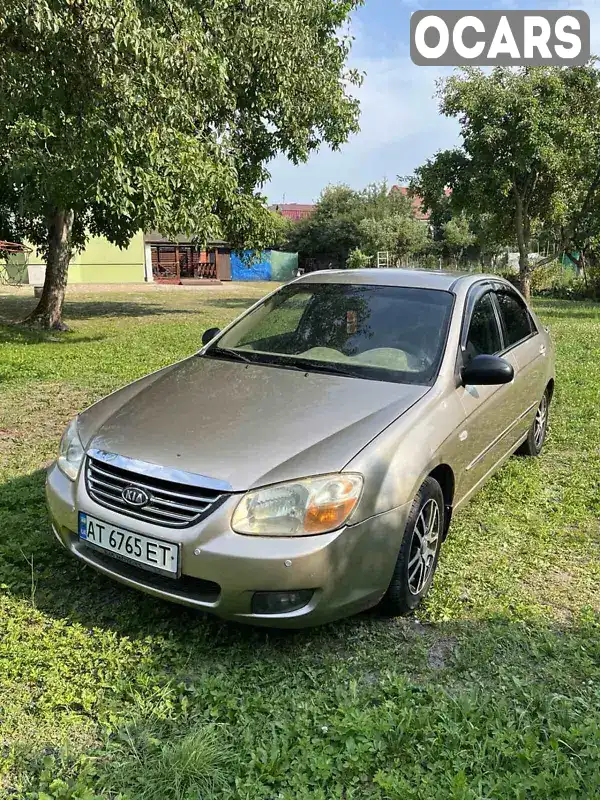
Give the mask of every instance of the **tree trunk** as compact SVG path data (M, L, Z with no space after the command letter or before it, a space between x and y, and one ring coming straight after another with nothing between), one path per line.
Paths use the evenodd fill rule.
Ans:
M528 255L529 251L529 226L528 222L525 218L522 199L520 195L516 193L516 213L515 218L517 239L519 254L519 282L521 292L528 302L531 296L530 273L529 259Z
M74 211L54 209L48 220L48 244L45 280L41 297L38 304L32 313L26 318L25 323L42 329L68 330L67 326L62 322L62 314L65 292L68 276L68 268L72 253L71 239L74 217Z
M531 298L531 279L529 267L528 257L527 253L523 254L520 248L519 251L519 287L525 299L529 302Z
M583 277L586 290L589 288L588 283L586 268L585 259L585 251L581 249L580 253L579 264L581 272Z

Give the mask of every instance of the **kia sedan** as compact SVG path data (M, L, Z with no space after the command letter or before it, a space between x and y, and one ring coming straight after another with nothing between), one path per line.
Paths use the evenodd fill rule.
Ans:
M326 622L379 604L390 614L404 614L416 608L430 588L452 517L514 452L536 457L544 446L554 385L554 350L547 332L513 285L495 276L446 274L432 271L381 269L311 273L285 285L251 307L224 330L206 330L200 352L130 384L85 410L69 424L47 479L47 499L55 536L76 558L109 577L155 596L239 621L282 627L300 627Z

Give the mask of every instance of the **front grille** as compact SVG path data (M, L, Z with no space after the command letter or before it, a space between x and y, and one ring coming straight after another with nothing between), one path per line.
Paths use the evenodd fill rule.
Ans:
M86 461L86 487L91 498L100 505L128 516L171 528L182 528L190 526L211 512L227 496L213 489L177 483L137 473L94 458L88 455ZM140 507L133 507L123 499L122 492L127 486L143 490L149 497L148 503Z

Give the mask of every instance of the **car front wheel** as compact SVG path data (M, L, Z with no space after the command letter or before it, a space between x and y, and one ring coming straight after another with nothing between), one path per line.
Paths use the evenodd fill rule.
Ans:
M435 479L428 477L421 486L413 502L406 525L401 547L390 584L381 602L381 607L384 612L393 615L399 615L408 613L416 608L427 593L432 583L439 556L445 521L445 510L443 496L440 486Z

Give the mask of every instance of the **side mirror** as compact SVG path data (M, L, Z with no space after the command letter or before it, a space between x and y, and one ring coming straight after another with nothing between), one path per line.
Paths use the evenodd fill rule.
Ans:
M481 354L474 357L468 363L462 370L461 374L463 385L497 385L509 383L513 380L514 374L514 370L511 364L503 358L497 356Z
M207 329L203 332L201 341L203 346L206 345L220 333L220 328L216 327Z

